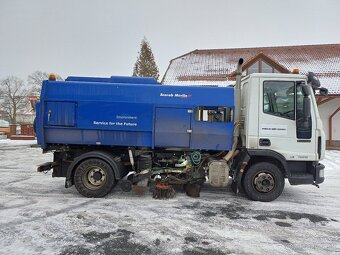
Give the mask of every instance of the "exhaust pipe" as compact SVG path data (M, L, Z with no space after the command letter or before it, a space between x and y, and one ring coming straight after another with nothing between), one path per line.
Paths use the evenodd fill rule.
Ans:
M241 86L242 70L243 58L240 58L238 62L236 73L236 82L234 90L234 99L235 103L234 118L234 139L233 143L232 148L227 154L224 158L228 162L233 156L237 147L239 134L239 121L240 117L241 99Z

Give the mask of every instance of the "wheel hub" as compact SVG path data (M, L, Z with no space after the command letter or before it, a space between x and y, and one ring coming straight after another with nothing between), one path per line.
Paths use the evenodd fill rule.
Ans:
M94 180L97 181L101 179L102 178L102 174L99 172L95 172L93 175Z
M270 192L273 189L275 185L275 181L273 177L270 173L264 172L262 172L255 176L254 181L254 187L255 187L257 191L264 193Z
M98 186L102 185L105 180L106 176L104 171L100 168L93 168L89 170L87 177L88 177L88 181L91 185Z

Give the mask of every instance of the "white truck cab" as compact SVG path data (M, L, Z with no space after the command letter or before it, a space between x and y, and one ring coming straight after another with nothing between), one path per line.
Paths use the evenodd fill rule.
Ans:
M314 95L311 87L307 85L306 76L294 74L274 74L252 74L246 77L242 81L242 100L241 113L243 145L249 149L268 149L273 150L283 155L286 160L297 161L317 161L323 159L325 148L325 136ZM310 117L303 124L303 113L304 95L302 89L303 84L309 91L308 100L310 104ZM320 144L318 142L319 138L321 139Z
M264 162L263 171L258 170L250 182L257 193L264 196L252 197L256 200L266 201L266 190L260 189L271 189L270 184L274 178L272 185L277 185L274 174L265 170L270 168L269 163L280 169L280 170L292 185L307 184L313 184L317 186L324 181L324 166L317 161L324 159L325 147L325 137L314 94L314 89L307 81L307 76L298 74L255 73L241 79L240 90L240 108L239 127L241 146L247 153L247 167L251 168L258 163ZM245 186L247 181L242 180Z

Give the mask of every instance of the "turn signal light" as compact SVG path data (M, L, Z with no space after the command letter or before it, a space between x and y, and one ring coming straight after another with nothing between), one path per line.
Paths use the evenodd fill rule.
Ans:
M298 68L294 68L292 71L293 74L299 74L299 69Z
M50 74L48 78L48 80L52 81L56 81L56 75L54 74Z

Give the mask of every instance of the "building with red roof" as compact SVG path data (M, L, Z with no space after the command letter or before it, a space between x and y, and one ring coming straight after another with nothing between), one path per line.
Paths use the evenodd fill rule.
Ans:
M302 74L306 74L311 71L315 73L319 79L322 86L328 89L328 96L317 96L317 102L319 106L319 111L322 118L327 139L330 146L340 146L340 44L325 44L321 45L310 45L248 48L218 49L213 49L195 50L171 60L164 76L162 80L162 84L172 85L227 86L235 82L235 71L239 57L245 60L243 67L243 74L276 72L281 73L290 73L292 69L298 68Z

